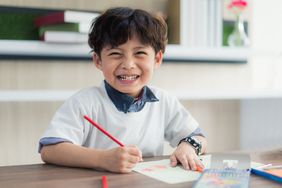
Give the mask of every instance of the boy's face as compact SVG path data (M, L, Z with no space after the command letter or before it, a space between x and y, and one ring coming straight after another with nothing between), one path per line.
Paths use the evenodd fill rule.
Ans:
M107 46L102 49L100 58L95 52L93 57L96 67L102 71L104 75L105 79L112 87L121 92L129 95L134 97L138 96L144 86L148 84L148 83L152 77L154 69L159 67L161 64L163 55L161 51L156 54L154 50L151 46L146 46L141 43L137 37L133 37L125 43L114 48L111 48L111 46Z

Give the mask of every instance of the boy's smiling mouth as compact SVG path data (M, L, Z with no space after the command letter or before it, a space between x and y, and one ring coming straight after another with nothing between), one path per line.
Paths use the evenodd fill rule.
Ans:
M118 75L117 78L122 81L128 81L126 80L131 81L138 79L140 76L138 75Z

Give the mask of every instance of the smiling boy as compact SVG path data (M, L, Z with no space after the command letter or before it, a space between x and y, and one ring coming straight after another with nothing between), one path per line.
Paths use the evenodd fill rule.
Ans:
M135 165L142 160L142 156L155 156L163 154L164 143L166 139L176 149L171 156L171 165L175 166L180 163L187 169L196 170L197 166L203 167L198 155L206 151L206 140L198 124L185 108L181 105L177 99L168 95L165 91L155 87L148 86L155 70L161 66L167 40L167 27L163 19L152 15L143 10L121 7L107 10L93 22L89 36L89 44L93 51L93 60L97 68L102 71L105 79L99 87L93 87L82 90L66 101L56 113L40 141L40 149L42 160L46 162L68 166L102 169L114 172L129 173ZM83 118L85 114L100 124L115 137L127 146L119 147L115 143L96 129Z

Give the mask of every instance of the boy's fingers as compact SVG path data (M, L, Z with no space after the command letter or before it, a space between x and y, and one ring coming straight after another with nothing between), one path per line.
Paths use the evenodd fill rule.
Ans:
M140 150L135 146L130 146L129 149L129 154L134 155L139 157L139 161L143 161L142 157L142 153L141 150Z
M188 162L191 170L197 170L197 168L196 163L194 159L190 158L189 160L188 158Z
M134 164L138 163L140 160L141 159L137 156L129 156L128 161L129 163Z
M184 168L184 169L189 170L190 170L189 162L188 161L187 157L183 155L184 156L178 156L178 159L180 163L181 163Z
M139 151L139 158L141 162L142 160L143 162L142 151L138 149Z
M176 155L172 155L170 158L170 164L173 168L174 167L177 165L177 160L175 156Z
M196 160L195 158L195 161L198 167L202 168L203 170L205 167L202 162L198 157Z

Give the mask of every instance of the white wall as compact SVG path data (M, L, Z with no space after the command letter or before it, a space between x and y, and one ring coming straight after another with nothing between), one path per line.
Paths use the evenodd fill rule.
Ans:
M282 24L281 20L282 16L282 0L269 0L267 1L253 0L252 8L251 31L252 46L253 54L251 60L252 87L257 89L272 90L282 90ZM278 147L282 147L282 95L280 99L243 100L241 103L241 127L240 129L241 141L240 145L242 149L266 149Z
M282 89L282 24L281 20L282 16L282 0L271 0L265 1L257 0L253 0L252 7L252 18L250 21L250 26L252 46L253 55L251 60L252 64L252 76L253 82L252 86L255 88L280 89Z

